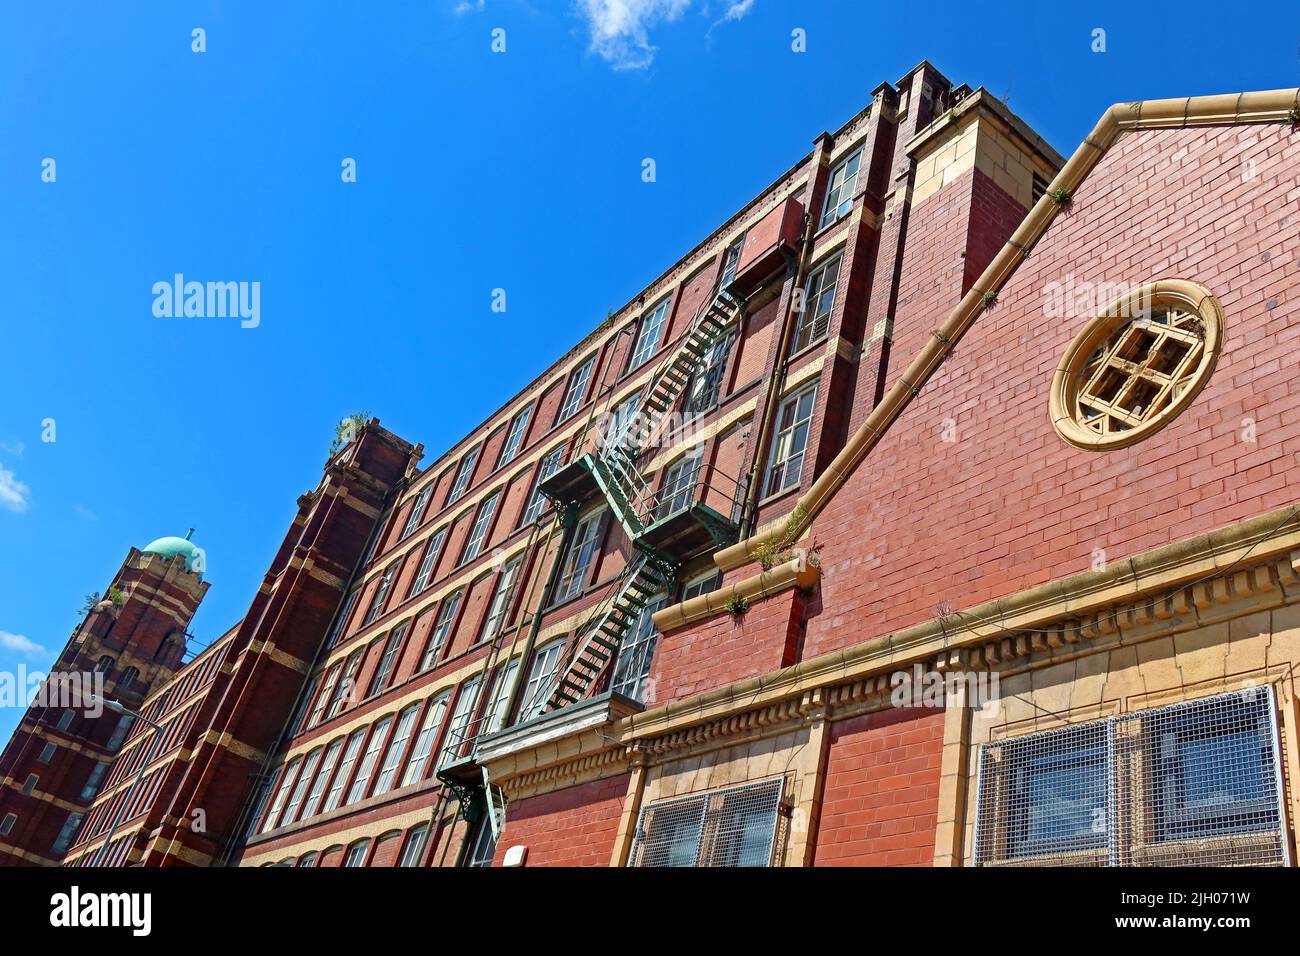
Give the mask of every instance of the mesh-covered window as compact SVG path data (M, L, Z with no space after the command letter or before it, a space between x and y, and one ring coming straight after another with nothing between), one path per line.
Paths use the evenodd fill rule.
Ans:
M783 779L778 778L687 797L653 803L641 809L629 865L637 867L763 867L772 865L777 839Z
M975 857L976 865L1076 865L1099 866L1216 865L1277 865L1287 863L1287 845L1282 829L1280 762L1272 688L1249 689L986 745L980 751Z

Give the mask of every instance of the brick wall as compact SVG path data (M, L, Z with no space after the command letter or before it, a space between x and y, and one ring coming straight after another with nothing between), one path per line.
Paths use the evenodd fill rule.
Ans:
M832 724L822 814L817 836L816 866L927 866L932 864L937 813L944 716L943 709L895 709Z
M515 800L508 805L506 824L498 843L493 865L500 865L505 852L511 846L523 844L528 847L527 866L608 866L629 780L627 773L530 798Z

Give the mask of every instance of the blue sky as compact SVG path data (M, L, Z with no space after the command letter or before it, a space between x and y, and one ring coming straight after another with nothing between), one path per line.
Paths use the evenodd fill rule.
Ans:
M1120 100L1284 87L1300 83L1300 20L1291 4L1170 4L1091 4L1088 13L1044 5L884 4L740 0L421 0L417 2L172 2L7 4L0 19L0 282L6 294L0 372L0 671L47 667L77 620L83 594L105 588L129 546L196 527L213 585L192 629L205 643L242 615L292 515L296 496L314 486L335 424L343 414L367 409L405 438L424 443L432 460L801 156L819 131L837 127L869 101L871 89L927 58L955 82L987 87L1067 155L1110 103ZM152 287L179 272L194 280L260 282L260 325L242 329L237 319L155 318ZM20 712L0 707L0 737L7 737ZM490 310L494 288L506 289L507 312ZM357 182L341 182L343 159L356 160ZM807 52L791 51L793 29L806 30ZM645 157L656 160L657 182L640 179ZM42 442L42 420L55 419L55 442ZM1106 52L1091 51L1096 28L1106 30ZM194 28L205 30L206 52L192 51ZM505 53L492 52L493 30L505 30ZM55 182L42 181L44 159L54 159Z

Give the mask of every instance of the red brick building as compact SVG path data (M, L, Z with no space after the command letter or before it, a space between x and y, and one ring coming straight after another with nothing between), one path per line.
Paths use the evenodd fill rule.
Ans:
M1289 864L1293 861L1300 718L1292 673L1300 657L1300 481L1291 463L1300 441L1286 359L1300 330L1298 90L1154 101L1113 106L1067 162L987 91L955 86L924 62L832 134L479 427L434 462L372 421L331 461L317 490L307 495L246 618L180 671L160 672L134 698L146 717L117 751L88 810L80 772L15 802L42 724L27 720L2 758L12 823L0 843L13 861L163 865L1026 865ZM33 798L86 818L60 851L57 814Z

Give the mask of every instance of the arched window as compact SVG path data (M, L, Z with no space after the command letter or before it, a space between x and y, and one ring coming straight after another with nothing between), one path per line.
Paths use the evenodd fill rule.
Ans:
M344 864L345 867L362 867L365 865L370 843L370 838L364 838L354 843L349 847Z
M138 668L132 666L126 668L119 677L116 682L118 687L123 688L129 688L131 684L135 682L140 674Z
M116 661L111 655L104 655L99 660L94 671L108 675L114 668Z

